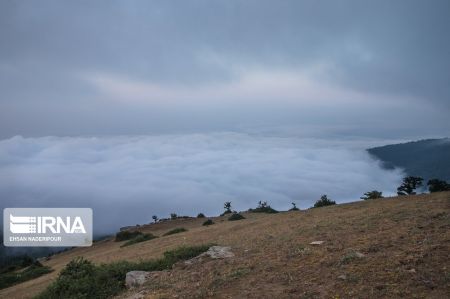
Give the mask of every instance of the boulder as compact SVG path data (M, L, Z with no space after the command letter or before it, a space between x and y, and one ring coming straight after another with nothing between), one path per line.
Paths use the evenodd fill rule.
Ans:
M231 251L231 247L221 246L212 246L205 252L194 258L176 263L173 267L174 268L184 269L186 266L190 266L196 263L201 263L204 259L208 259L210 258L215 259L219 259L230 258L235 256L233 252Z
M324 243L324 241L314 241L309 244L311 245L320 245Z
M160 271L146 272L148 271L131 271L126 273L125 284L127 288L132 288L140 286L152 279L156 278L160 275Z
M206 255L214 259L218 259L229 258L234 257L234 253L231 251L231 247L221 246L213 246L209 248L207 252L204 253L204 255Z

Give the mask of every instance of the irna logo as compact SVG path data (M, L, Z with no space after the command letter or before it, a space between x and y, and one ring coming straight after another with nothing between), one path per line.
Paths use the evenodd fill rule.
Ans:
M65 221L62 217L40 216L36 217L18 216L14 216L10 213L10 229L11 233L18 234L27 234L34 233L45 234L49 232L56 234L61 232L73 234L74 233L86 233L83 223L80 217L74 217L73 221L70 217L65 217Z
M92 242L92 210L88 208L8 208L4 210L3 216L4 246L91 246Z

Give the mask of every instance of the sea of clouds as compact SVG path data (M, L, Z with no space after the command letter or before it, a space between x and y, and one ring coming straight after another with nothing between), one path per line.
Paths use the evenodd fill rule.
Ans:
M200 212L210 215L221 214L224 201L231 201L234 209L243 210L256 206L258 201L266 201L274 208L284 210L291 207L291 202L295 202L299 208L309 208L324 193L339 203L357 200L364 192L376 189L387 195L393 194L401 180L403 173L399 170L386 170L365 151L361 143L350 141L335 141L287 136L281 137L257 134L235 133L206 133L200 134L98 137L53 137L25 138L18 136L0 141L0 188L1 208L10 207L91 207L94 211L94 224L97 233L110 233L121 226L148 223L154 215L167 218L171 212L181 215L196 215Z

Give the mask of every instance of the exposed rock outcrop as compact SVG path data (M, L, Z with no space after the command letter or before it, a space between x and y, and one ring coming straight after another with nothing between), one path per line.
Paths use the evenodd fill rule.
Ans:
M181 261L175 264L174 264L173 268L185 268L196 263L200 263L204 259L218 259L231 258L235 256L230 247L220 246L212 246L205 252L189 260L185 261ZM127 288L133 288L141 286L147 282L159 277L163 271L154 271L150 272L144 271L131 271L126 273L125 284Z
M154 271L150 272L144 271L131 271L127 273L126 272L125 284L127 288L131 288L138 287L150 280L156 278L160 275L162 271Z
M207 251L203 253L198 256L186 261L182 262L182 266L178 263L173 266L178 267L184 268L182 267L187 266L188 266L193 264L202 262L202 260L209 258L214 259L218 259L231 258L235 256L233 252L231 251L231 247L221 246L212 246Z
M219 246L212 246L204 253L199 256L203 255L208 256L214 259L216 259L229 258L234 257L234 253L231 251L231 247Z

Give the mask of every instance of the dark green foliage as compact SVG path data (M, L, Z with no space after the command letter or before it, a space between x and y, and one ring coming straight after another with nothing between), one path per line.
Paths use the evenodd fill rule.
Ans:
M208 245L194 246L183 246L176 249L170 251L166 251L164 254L164 259L163 257L164 263L162 264L166 264L170 265L166 268L169 268L175 263L181 260L187 260L197 256L204 252L206 252L210 247L214 245L215 244L206 244ZM150 270L145 270L148 271Z
M183 232L185 232L188 230L184 228L176 228L174 229L173 229L167 232L162 236L165 236L175 234Z
M152 218L155 223L158 221L158 217L155 215L153 215Z
M65 268L60 273L56 281L47 288L44 292L37 296L37 298L89 298L90 295L93 298L99 298L101 292L105 290L105 285L101 285L102 288L98 288L97 274L96 272L97 268L89 261L82 258L76 258L67 264ZM111 288L108 284L108 289L112 289Z
M361 197L360 198L364 200L374 199L383 198L382 192L376 190L372 190L374 191L370 191L363 194L365 195Z
M115 241L118 242L128 240L130 240L140 235L142 235L142 232L136 231L132 231L124 230L126 231L121 231L116 234Z
M2 263L0 270L0 274L3 273L15 271L24 268L33 264L34 259L28 255L23 255L10 257Z
M30 280L51 272L54 271L50 267L44 266L39 262L35 261L28 267L21 271L5 272L0 274L0 289L6 288L10 286Z
M224 205L224 209L225 209L224 213L221 214L221 216L225 216L224 215L232 213L231 206L231 202L225 202Z
M215 223L210 219L207 220L201 225L205 226L212 225Z
M178 217L176 213L171 213L170 215L170 219L173 220L177 219L177 217Z
M314 208L328 206L337 204L336 203L336 202L328 198L327 195L322 195L320 200L316 201L315 205L314 203Z
M87 298L94 298L99 299L112 297L125 289L125 277L127 272L135 270L146 271L158 271L172 268L173 264L181 260L186 260L194 257L208 250L211 245L200 245L202 246L181 247L174 250L165 252L164 257L160 259L137 262L122 261L109 264L104 264L97 266L85 259L79 258L73 260L67 264L58 277L48 288L36 297L38 299L56 299L65 298L70 299Z
M288 210L291 211L299 211L299 209L297 208L295 203L293 202L291 203L293 207L290 209Z
M257 213L278 213L278 211L270 207L271 206L266 203L268 202L264 202L260 201L259 200L257 208L253 209L249 209L248 212Z
M199 213L197 216L197 218L205 218L205 215L203 213Z
M124 243L121 247L125 247L130 245L142 242L150 240L157 238L157 237L150 233L146 233L148 234L141 234L128 241Z
M381 147L372 148L368 150L369 153L375 156L384 162L384 167L389 168L398 167L403 168L408 175L416 175L422 177L427 180L435 178L439 178L450 182L450 172L447 165L450 165L450 138L445 138L443 139L435 139L423 140L401 144L389 145Z
M397 194L400 195L412 195L416 194L415 189L421 186L422 186L422 184L423 178L419 177L410 176L403 178L403 182L397 189Z
M227 219L230 221L235 221L245 219L245 217L238 213L234 213Z
M450 184L449 184L445 181L437 179L432 179L427 182L428 189L430 193L436 192L449 191L450 191Z

